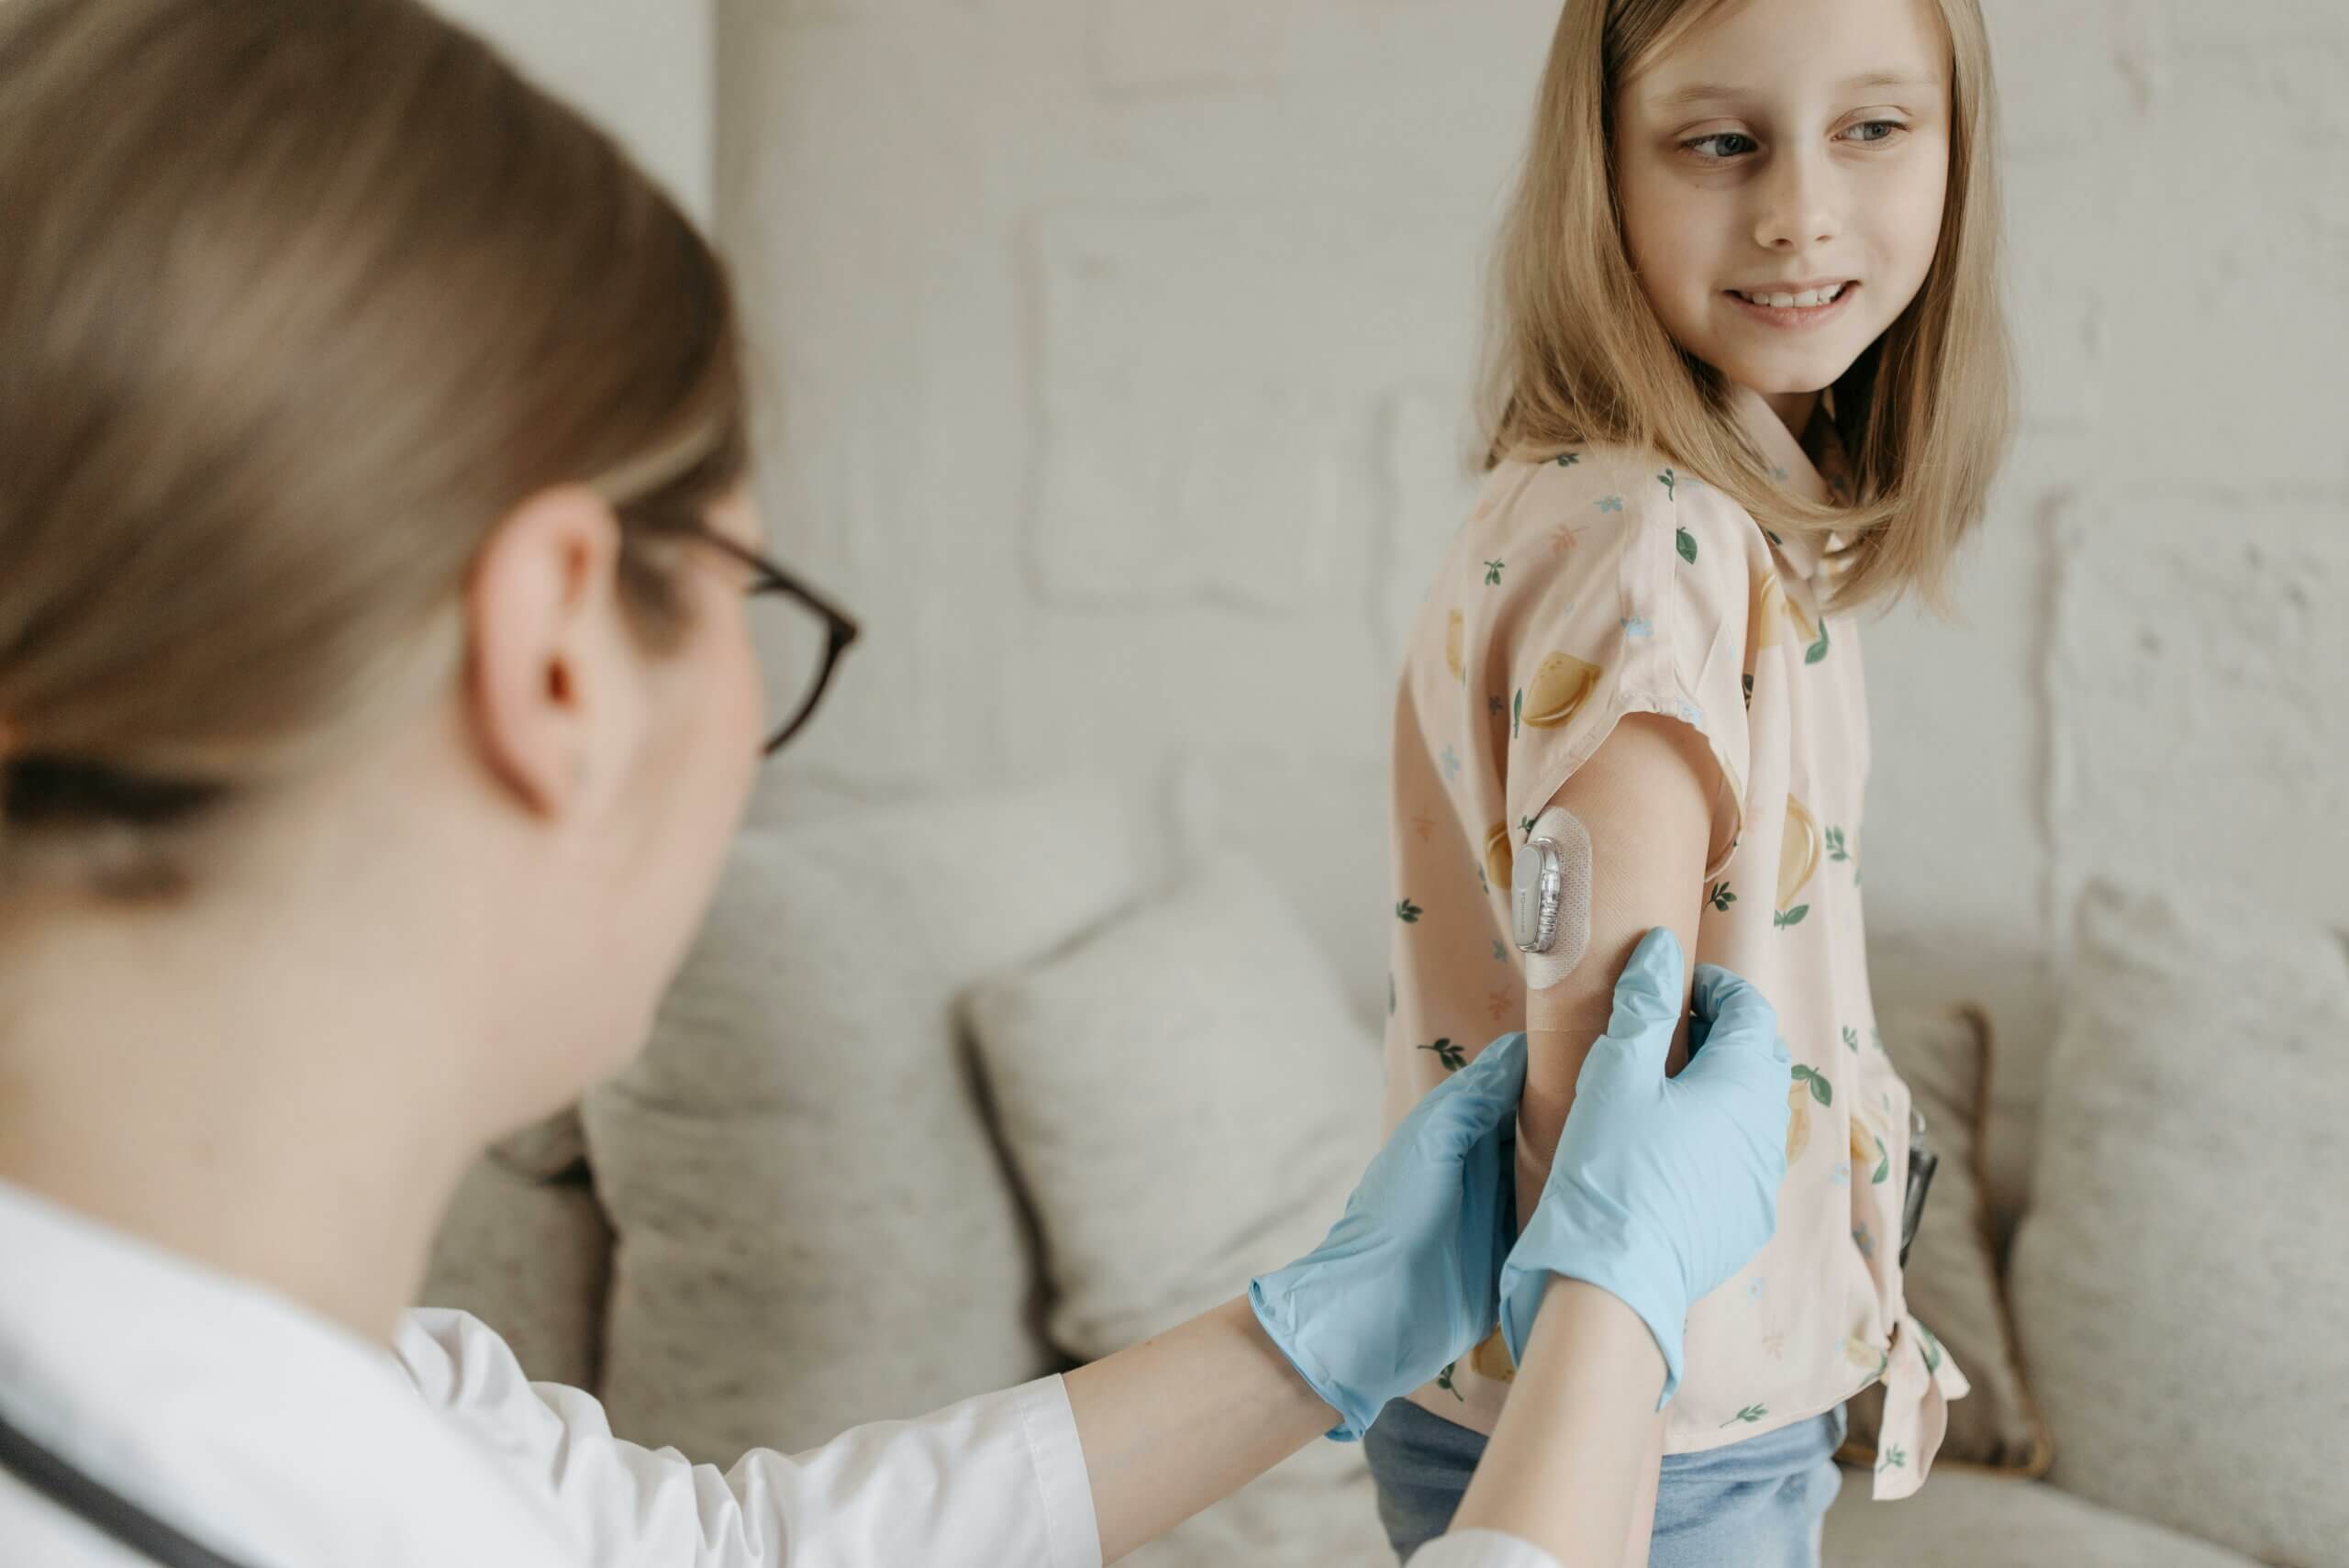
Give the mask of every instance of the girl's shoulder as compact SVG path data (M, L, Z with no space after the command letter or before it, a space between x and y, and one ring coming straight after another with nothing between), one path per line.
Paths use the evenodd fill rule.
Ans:
M1772 555L1764 529L1740 504L1652 449L1631 446L1585 446L1553 453L1511 456L1488 473L1472 520L1481 545L1494 550L1556 547L1548 552L1562 561L1585 554L1583 547L1595 544L1605 556L1649 548L1677 556L1690 563L1706 561L1766 573Z

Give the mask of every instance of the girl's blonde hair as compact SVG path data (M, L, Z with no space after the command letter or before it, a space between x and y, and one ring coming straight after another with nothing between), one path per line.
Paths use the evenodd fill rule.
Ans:
M622 599L651 647L676 637L685 602L666 548L738 484L746 465L745 406L735 311L722 266L689 222L600 131L529 84L482 42L408 0L9 0L0 6L0 881L38 866L119 895L180 886L184 831L260 789L427 663L443 677L455 667L454 609L472 562L498 520L535 491L573 481L597 486L623 519Z
M1914 590L1939 606L1954 550L1980 518L2012 429L2012 359L1998 277L2002 213L1996 163L1996 107L1987 40L1978 0L1937 0L1954 54L1950 172L1938 250L1919 296L1831 388L1835 424L1851 462L1852 505L1816 506L1781 488L1728 413L1730 389L1720 373L1679 349L1654 313L1627 258L1613 174L1614 102L1625 81L1727 0L1566 0L1546 69L1528 157L1497 243L1480 411L1486 463L1586 443L1652 447L1707 480L1780 534L1841 535L1843 573L1833 603L1844 610Z

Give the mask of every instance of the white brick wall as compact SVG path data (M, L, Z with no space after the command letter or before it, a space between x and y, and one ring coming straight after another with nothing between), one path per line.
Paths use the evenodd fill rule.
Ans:
M1542 0L718 0L718 207L777 392L764 493L783 547L866 613L871 631L798 769L864 788L997 783L1085 766L1119 773L1160 810L1156 843L1172 857L1213 836L1253 846L1286 881L1360 995L1375 995L1384 961L1386 745L1398 634L1463 502L1459 463L1481 257L1555 12ZM2349 924L2349 641L2337 609L2349 584L2349 195L2339 154L2349 129L2349 6L2317 0L1989 0L2009 125L2015 295L2028 374L2025 436L1963 586L1964 627L1895 616L1872 633L1876 771L1865 843L1880 989L1981 995L2005 1022L2004 1097L2027 1104L2051 1016L2048 960L2078 882L2099 871L2234 882L2319 919Z

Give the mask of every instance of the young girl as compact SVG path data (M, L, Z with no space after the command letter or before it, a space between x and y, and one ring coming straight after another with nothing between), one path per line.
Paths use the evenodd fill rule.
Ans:
M1644 928L1672 926L1698 956L1751 976L1776 1006L1794 1062L1780 1229L1767 1250L1689 1315L1684 1379L1656 1424L1653 1555L1661 1563L1814 1563L1846 1398L1880 1381L1888 1393L1876 1496L1902 1497L1920 1485L1964 1377L1905 1308L1898 1255L1909 1134L1909 1097L1876 1040L1862 932L1860 827L1869 746L1854 610L1915 590L1933 599L1956 546L1978 518L2008 433L2009 363L1999 303L1992 89L1978 0L1568 0L1547 68L1531 152L1499 247L1487 408L1489 479L1430 592L1406 658L1396 732L1389 1123L1498 1029L1525 1026L1533 1044L1519 1142L1520 1192L1537 1192L1589 1043L1608 1020L1606 983ZM1406 1557L1450 1518L1504 1400L1512 1368L1498 1337L1385 1416L1369 1436L1389 1537ZM1511 856L1556 807L1588 838L1588 909L1559 940L1579 962L1529 961L1511 940Z

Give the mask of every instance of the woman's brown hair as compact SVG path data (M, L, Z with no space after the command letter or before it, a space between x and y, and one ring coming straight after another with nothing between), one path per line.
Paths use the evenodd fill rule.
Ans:
M9 0L0 6L0 883L41 868L119 894L179 885L184 831L258 791L398 688L455 672L454 613L470 564L498 521L535 491L568 482L592 484L620 510L623 598L651 646L675 635L683 605L658 540L691 526L742 476L746 422L736 317L723 267L694 228L601 131L530 85L477 39L408 0Z
M1627 258L1613 174L1614 101L1625 82L1726 0L1567 0L1553 39L1527 158L1497 245L1480 413L1486 464L1587 443L1651 447L1710 483L1780 534L1840 535L1844 573L1834 599L1845 610L1914 590L1938 605L1955 550L1980 517L2012 431L2012 356L1998 282L2002 217L1998 175L1995 91L1979 0L1936 0L1954 53L1951 157L1939 250L1918 298L1831 389L1837 429L1851 462L1852 505L1814 506L1780 487L1730 416L1724 378L1676 347L1647 300Z

